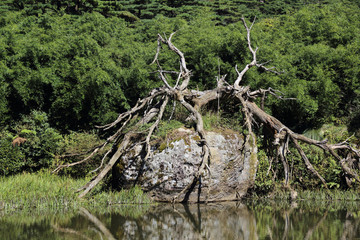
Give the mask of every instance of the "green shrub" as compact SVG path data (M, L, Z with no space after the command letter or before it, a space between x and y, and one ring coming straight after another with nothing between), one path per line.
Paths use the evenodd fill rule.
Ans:
M69 157L63 157L61 156L74 155L87 152L102 142L97 135L92 133L74 132L66 135L62 135L55 129L50 127L46 113L38 111L32 111L29 115L23 116L22 119L13 126L7 131L3 130L0 134L0 175L6 176L22 172L23 171L30 172L34 172L42 169L53 168L61 164L72 163L78 161L87 156L86 154ZM110 148L105 148L96 156L85 164L80 165L64 169L61 173L79 177L87 175L92 170L96 168L100 165L102 154ZM28 140L19 146L12 146L12 141L17 137L22 137Z
M62 139L62 135L56 130L49 125L48 120L47 114L43 112L37 111L32 111L29 115L23 116L22 120L15 125L14 129L18 135L27 139L26 143L19 147L21 152L25 155L26 161L25 168L24 170L30 171L34 171L38 170L42 168L47 168L53 165L53 161L55 157L59 152L59 144Z
M263 140L259 137L258 146L259 147L258 154L259 164L254 188L253 190L258 193L268 193L274 190L276 184L283 184L284 175L283 164L279 158L277 162L275 157L276 149L269 150L271 156L266 156L269 155L265 150L265 139ZM344 175L338 160L327 154L321 149L315 146L311 146L300 142L300 145L314 168L326 181L328 188L333 189L346 189L347 186L344 180ZM290 153L287 154L287 158L290 169L290 182L291 186L300 189L314 189L323 188L324 186L319 178L313 175L307 168L304 162L294 146L290 143L289 148ZM352 143L356 143L357 140L353 137L349 138L350 135L345 125L326 124L321 127L322 128L305 130L304 135L315 140L321 140L328 139L329 143L335 143L344 141L347 139ZM272 155L273 159L271 170L268 172L270 165L269 160ZM273 180L275 176L276 180Z
M256 193L261 194L265 194L270 192L273 190L275 182L272 177L273 175L271 171L267 171L269 170L270 163L268 158L264 150L259 149L258 154L258 159L259 163L257 172L255 182L253 189Z
M89 155L88 151L95 148L93 147L99 146L102 142L97 135L93 133L79 132L73 132L67 135L64 135L63 139L59 143L59 151L60 155L56 156L56 161L53 163L57 166L58 165L77 162L83 159ZM59 173L70 175L74 177L81 177L85 176L95 169L100 166L102 157L105 151L109 150L109 146L108 146L98 152L98 154L94 156L90 159L82 164L76 165L69 168L64 169ZM86 153L88 154L81 154Z
M15 174L22 171L23 168L26 164L26 160L24 152L18 147L12 147L12 141L15 136L13 135L9 132L4 130L4 131L0 132L0 176L6 176L10 175Z
M58 131L50 127L46 113L38 111L32 111L29 115L23 116L21 120L7 130L3 130L0 134L0 174L5 176L15 174L24 171L32 172L44 168L52 167L55 156L59 154L59 144L63 137ZM19 136L27 139L27 141L20 145L13 146L12 141Z

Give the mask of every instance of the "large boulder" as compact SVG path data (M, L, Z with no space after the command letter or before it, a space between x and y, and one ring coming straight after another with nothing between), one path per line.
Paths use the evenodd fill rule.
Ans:
M191 183L192 185L188 190L178 196L177 201L184 201L193 202L239 200L246 193L248 189L254 183L258 161L256 154L256 146L251 146L252 141L245 141L243 135L230 130L224 130L206 133L206 139L209 144L211 155L211 162L207 163L210 170L201 176L201 180L193 183L194 175L199 167L201 160L201 154L202 150L199 136L193 131L189 129L181 128L170 133L165 140L155 141L152 149L153 153L153 157L149 160L145 161L142 156L143 149L135 147L131 154L124 156L117 166L116 174L117 184L121 187L128 187L137 184L150 194L155 201L170 201Z

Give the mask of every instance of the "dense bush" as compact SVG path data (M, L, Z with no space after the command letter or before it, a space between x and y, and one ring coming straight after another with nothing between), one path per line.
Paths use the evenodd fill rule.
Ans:
M284 179L283 172L283 166L281 160L276 158L275 155L276 149L265 148L266 144L264 139L260 139L259 144L259 151L258 155L259 165L255 185L253 190L258 193L265 193L272 192L275 186ZM347 187L342 169L338 161L331 156L325 153L322 149L312 146L301 144L302 148L307 155L309 160L318 173L324 178L327 184L330 189L346 189ZM290 145L290 153L287 154L287 158L290 168L290 180L293 187L300 189L316 189L324 187L321 181L309 171L297 151L295 147ZM352 144L358 144L358 139L350 134L344 125L325 124L321 128L308 130L303 134L311 139L322 140L327 139L331 143L343 142L343 141L347 140Z
M0 176L5 176L15 174L21 172L21 171L26 165L26 158L24 153L23 153L19 147L12 147L12 140L13 140L15 136L11 134L11 133L5 130L1 132L0 133Z
M64 135L62 141L59 142L59 149L60 155L56 156L54 163L55 167L61 164L73 163L81 160L88 156L90 151L96 146L100 145L101 141L97 135L93 133L77 132L71 132L70 134ZM99 154L95 156L85 163L68 168L63 169L60 174L70 175L74 177L82 177L93 174L90 172L101 166L102 155L110 148L106 147L104 149L100 150Z
M23 116L21 120L12 126L7 130L0 131L0 175L10 175L24 171L29 172L34 172L43 169L53 169L59 165L78 161L87 156L86 153L100 143L99 137L95 134L82 132L73 132L63 135L49 125L46 113L38 111L33 111L28 115ZM62 172L76 177L84 176L99 166L101 161L101 157L95 157L85 165L81 165L66 169ZM12 141L19 136L28 140L20 145L13 146ZM109 149L105 148L100 154Z
M191 88L201 90L216 87L216 76L227 74L226 80L231 83L236 79L235 65L242 67L253 58L247 49L246 34L239 19L243 13L250 22L256 14L258 19L252 29L252 41L254 46L259 46L258 62L272 61L269 63L285 73L280 75L265 73L261 70L251 69L242 80L254 89L271 87L282 91L286 97L297 98L286 102L270 97L266 99L265 110L273 115L297 132L319 128L327 122L350 126L349 130L360 136L359 114L360 82L360 10L358 1L335 0L331 1L305 0L295 2L282 0L270 1L175 1L124 1L118 2L97 0L87 1L57 1L8 0L0 2L0 128L0 174L8 175L24 171L34 171L61 163L78 161L81 157L63 158L59 155L79 153L96 145L99 140L94 134L82 133L96 125L111 121L121 112L132 106L151 89L162 84L156 77L156 64L151 65L157 46L156 34L177 32L173 39L174 44L184 52L188 66L192 71ZM311 159L317 169L334 188L341 181L336 164L310 147ZM264 152L260 151L260 170L258 175L262 185L257 187L266 190L270 188L273 180L267 170L269 166ZM169 51L160 56L159 61L163 69L178 71L178 59ZM299 185L318 186L318 181L308 177L304 167L293 171L294 179ZM226 122L231 125L241 117L233 114L238 111L231 108L226 100L219 105ZM80 176L97 167L101 159L97 158L84 167L65 170L69 174ZM18 136L26 137L28 141L20 147L11 147L11 141ZM302 167L299 157L295 155L290 160ZM207 120L209 124L218 124L211 115ZM168 75L169 82L173 84L177 77ZM214 111L216 107L204 110Z
M52 166L54 158L59 152L59 144L62 139L61 134L55 129L50 127L46 113L37 111L32 111L30 115L23 116L21 120L14 125L10 129L12 133L8 131L1 131L2 136L0 146L1 150L0 161L2 162L1 166L3 168L3 174L6 175L24 171L36 171L42 168L47 168ZM28 140L20 145L12 145L12 141L18 137L22 137Z
M184 18L180 13L174 19L155 14L151 19L130 23L115 17L106 17L95 11L91 13L85 12L80 15L56 14L49 12L33 15L23 11L9 11L0 17L0 124L4 126L15 120L19 120L22 114L28 114L33 110L40 110L47 113L51 125L62 131L86 129L113 120L117 113L127 109L152 88L162 85L155 73L156 65L149 66L156 51L156 34L165 32L168 36L171 32L178 31L172 40L184 53L193 75L192 88L206 89L216 86L215 77L221 74L228 74L227 81L232 82L236 78L235 65L242 66L251 59L246 42L246 35L238 16L233 19L234 23L223 25L219 15L226 16L225 12L218 11L208 6L198 13L192 13ZM251 70L243 80L254 89L271 87L281 90L287 97L295 97L297 101L291 101L284 105L282 101L270 98L267 102L267 110L297 131L317 127L336 118L345 118L349 122L349 117L357 107L360 89L359 77L360 71L360 39L357 33L360 29L359 6L344 0L324 4L295 5L289 8L298 10L289 14L281 10L282 14L260 19L254 25L252 34L253 44L260 47L258 54L259 61L274 60L270 63L285 73L281 75L264 74L261 70ZM177 60L172 53L166 53L159 60L164 69L178 70ZM225 10L236 7L229 1L222 1ZM176 81L176 76L169 76L169 82ZM178 3L183 7L191 3ZM136 4L129 0L129 4Z

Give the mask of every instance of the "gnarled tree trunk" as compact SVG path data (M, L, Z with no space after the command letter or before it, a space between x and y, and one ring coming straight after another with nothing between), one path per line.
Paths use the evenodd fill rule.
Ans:
M112 144L111 149L103 156L99 174L81 189L78 197L83 197L103 179L119 160L135 148L141 148L142 161L150 161L153 154L151 147L150 139L162 119L165 108L170 100L174 101L183 106L188 111L189 115L195 122L195 130L200 139L201 155L198 162L192 173L192 181L169 200L174 201L182 201L187 200L185 196L191 192L197 183L201 188L201 179L206 177L211 180L211 167L212 157L207 136L204 128L203 119L199 109L216 99L222 100L224 96L240 102L242 113L244 117L244 124L247 129L247 135L244 140L249 149L250 154L255 158L257 153L256 136L253 130L253 123L259 123L268 129L272 134L274 147L278 148L277 153L284 167L285 186L289 187L289 165L287 159L290 142L295 146L308 170L316 177L320 179L327 188L326 182L315 169L310 162L299 143L300 142L318 147L327 152L337 159L347 179L354 179L360 183L360 180L355 170L350 167L348 163L353 160L359 161L360 155L359 151L346 142L330 144L326 141L317 141L293 132L276 118L268 114L254 103L257 98L264 98L265 94L271 94L277 97L277 91L270 89L261 89L252 91L249 86L241 86L242 80L247 71L253 67L261 68L273 74L281 74L274 68L268 68L263 64L257 62L257 48L253 49L250 35L254 22L249 27L244 19L242 19L247 35L248 48L252 55L252 60L240 72L235 65L235 69L238 75L233 84L229 84L224 76L218 79L218 83L215 89L205 91L193 90L188 88L191 77L191 71L187 68L185 56L172 42L173 32L168 39L158 34L158 48L153 63L158 65L158 72L159 78L163 83L163 87L154 89L144 98L138 101L134 107L125 113L121 113L115 121L109 124L98 127L104 130L118 129L101 145L96 148L90 156L76 163L62 165L53 171L57 172L63 168L85 162L107 144ZM163 70L160 65L158 58L164 44L169 50L177 54L180 63L179 72ZM177 74L177 80L175 85L171 86L167 78L167 74ZM130 121L138 119L138 115L142 116L130 131L124 132L124 128L128 126ZM211 187L207 186L206 195L210 200ZM145 130L138 129L145 124L149 127ZM253 176L255 176L257 160L253 161L255 169ZM108 162L103 166L104 161Z

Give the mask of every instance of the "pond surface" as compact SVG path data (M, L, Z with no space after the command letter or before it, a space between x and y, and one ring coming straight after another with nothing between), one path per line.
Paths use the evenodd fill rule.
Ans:
M59 211L43 212L35 210L31 212L12 212L0 211L0 239L52 239L159 239L291 239L360 239L360 202L325 202L301 201L296 203L280 202L250 202L242 203L238 202L195 205L172 204L116 206L105 209L89 209L81 208L77 211Z

